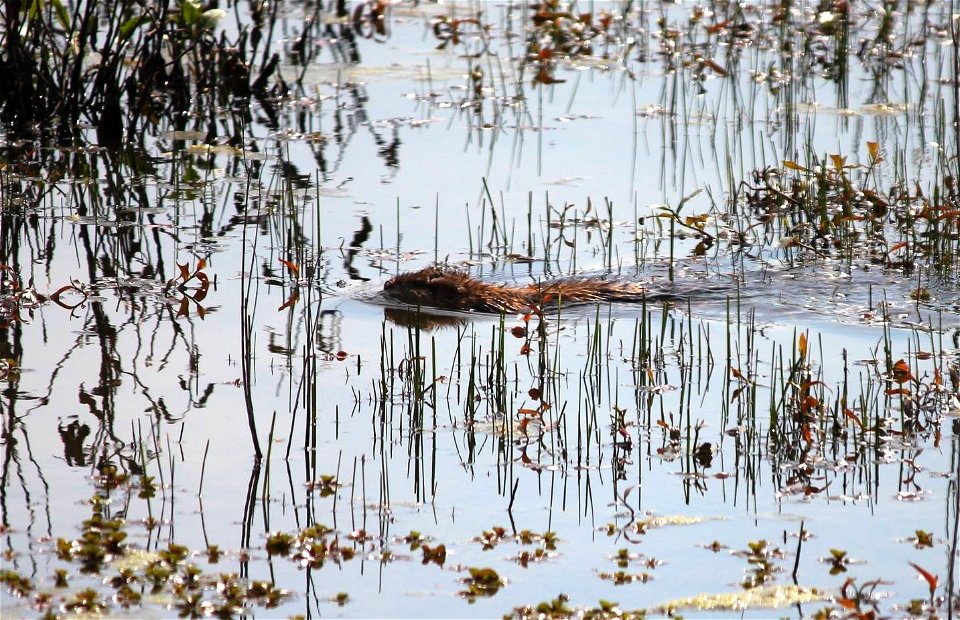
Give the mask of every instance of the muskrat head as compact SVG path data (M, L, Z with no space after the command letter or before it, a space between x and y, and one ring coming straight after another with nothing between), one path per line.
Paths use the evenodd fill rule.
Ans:
M384 294L388 297L406 304L438 307L439 308L456 309L460 307L461 285L466 276L460 272L445 270L435 267L429 267L418 271L398 275L387 281L384 285Z

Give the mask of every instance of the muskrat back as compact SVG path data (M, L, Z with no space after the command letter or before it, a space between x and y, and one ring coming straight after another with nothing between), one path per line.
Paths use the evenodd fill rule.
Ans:
M532 306L539 307L561 303L580 303L610 301L627 302L658 301L676 301L689 297L674 291L653 290L643 283L596 277L574 277L555 279L525 286L483 282L460 270L435 267L428 267L418 271L400 274L387 281L384 286L384 293L387 297L407 304L451 310L486 312L516 312Z

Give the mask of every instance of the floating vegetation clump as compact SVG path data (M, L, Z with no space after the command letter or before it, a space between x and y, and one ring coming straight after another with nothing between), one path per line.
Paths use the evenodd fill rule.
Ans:
M828 595L816 589L793 585L776 585L752 588L739 592L723 594L703 594L670 601L658 606L658 613L674 614L685 609L705 611L742 611L748 609L772 609L825 600Z

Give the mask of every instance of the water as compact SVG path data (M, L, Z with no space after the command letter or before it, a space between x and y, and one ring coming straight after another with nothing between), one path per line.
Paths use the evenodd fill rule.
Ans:
M914 269L882 268L876 258L903 256L891 214L883 244L876 230L834 252L829 234L817 248L807 248L801 222L763 221L763 204L738 216L727 198L763 185L750 171L837 153L866 166L871 140L886 154L876 173L850 169L851 179L877 174L886 186L918 187L950 206L942 177L958 145L937 116L956 101L948 60L957 52L932 34L898 72L853 57L842 86L823 77L832 68L795 59L796 81L777 84L785 62L767 46L745 46L740 61L715 41L702 44L734 77L702 65L702 82L690 80L695 55L659 56L667 30L654 34L658 13L628 13L636 48L612 37L610 69L594 58L570 58L555 67L556 84L531 86L534 71L515 64L531 34L524 6L482 5L496 56L466 60L455 45L436 51L431 19L473 15L477 5L394 6L386 42L358 39L359 64L339 64L326 46L304 72L304 91L282 101L274 124L256 102L249 120L225 107L215 114L219 136L241 135L244 145L210 152L160 131L140 151L5 145L3 236L4 296L17 305L0 330L4 369L3 565L52 595L55 609L88 584L110 597L115 564L92 576L56 556L56 539L77 539L95 493L110 497L104 513L124 519L131 552L185 545L202 571L271 582L291 593L276 610L254 605L252 614L378 617L492 617L565 594L574 608L615 600L623 610L649 609L700 593L740 593L759 563L734 553L764 539L771 550L765 583L819 588L825 600L778 609L748 609L743 616L810 615L876 579L881 613L901 616L911 600L932 598L913 563L940 577L934 600L941 615L954 610L960 431L949 370L956 365L957 287L949 266L923 263ZM740 290L670 307L616 304L563 309L540 320L457 312L412 328L376 298L387 277L437 260L465 267L478 277L519 284L574 273L654 274L684 282L692 274L745 282ZM316 524L336 530L326 538L357 553L309 570L265 550L271 536ZM116 615L168 616L177 610L169 588L153 596L140 578L145 601L129 610L110 602ZM491 596L465 597L467 568L492 567L506 583ZM618 549L638 555L622 570L651 579L618 586L600 574L616 572ZM287 52L306 8L291 4L275 49ZM448 552L441 568L405 539L413 530ZM3 591L3 615L41 615L43 607ZM102 469L110 463L132 479L105 490ZM916 13L899 21L903 39L925 31ZM663 8L670 24L686 25L691 6ZM856 559L831 576L831 548ZM547 558L524 567L513 558L539 548ZM30 288L47 295L76 281L56 302L22 293ZM142 473L155 479L156 496L141 498ZM860 36L869 41L878 23L862 14ZM292 83L303 69L285 59L281 74ZM652 515L681 521L637 530ZM57 567L70 573L69 588L53 587ZM913 378L885 374L902 358ZM917 529L933 534L931 547L914 544ZM212 544L225 553L215 564L202 552ZM682 205L672 227L661 207ZM323 495L321 476L335 476L338 485ZM711 617L721 612L683 609L684 616ZM524 529L539 535L526 544L513 538ZM703 214L711 244L695 233ZM930 24L947 20L944 7L934 8ZM483 69L479 100L470 73ZM576 12L623 8L595 3ZM819 19L804 5L797 21ZM208 135L201 116L187 123ZM510 334L527 324L529 340ZM212 585L201 598L220 600ZM922 287L932 299L910 298Z

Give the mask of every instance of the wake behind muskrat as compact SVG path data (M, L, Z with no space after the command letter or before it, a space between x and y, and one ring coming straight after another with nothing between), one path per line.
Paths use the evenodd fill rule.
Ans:
M450 310L499 313L520 311L532 307L541 308L551 305L614 301L619 302L654 302L683 300L689 296L672 291L654 290L642 283L597 277L572 277L548 280L524 286L499 283L489 283L475 278L460 270L435 267L428 267L418 271L401 274L389 279L384 285L384 296L406 304Z

